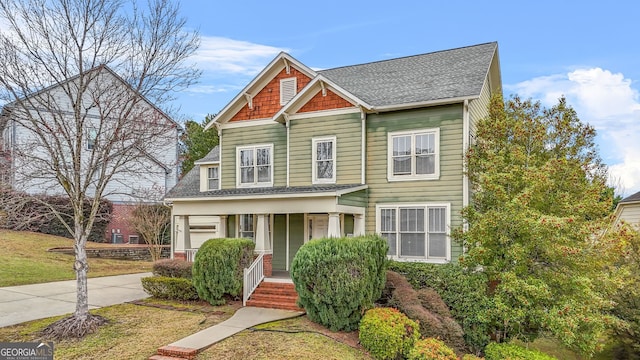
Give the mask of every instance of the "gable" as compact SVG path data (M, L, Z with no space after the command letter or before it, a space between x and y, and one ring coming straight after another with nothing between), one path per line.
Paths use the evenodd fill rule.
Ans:
M311 81L311 78L295 67L291 66L288 74L285 68L283 69L260 90L257 94L234 115L230 119L231 122L248 120L272 118L283 106L280 102L281 80L296 78L296 94Z
M330 90L326 90L324 94L320 89L310 100L297 111L299 113L313 112L318 111L339 109L353 107L351 103L341 97L334 92Z

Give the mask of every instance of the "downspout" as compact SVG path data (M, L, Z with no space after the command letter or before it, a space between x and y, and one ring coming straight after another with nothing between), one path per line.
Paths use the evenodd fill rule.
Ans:
M214 121L213 124L216 127L218 134L219 159L219 164L218 168L219 174L218 173L219 181L219 189L222 189L223 169L222 154L223 154L222 149L222 129L220 124Z
M464 100L463 107L463 146L462 150L463 164L462 168L463 174L462 179L463 203L463 207L468 207L470 202L469 195L469 181L468 177L466 173L467 169L466 164L466 153L469 148L470 130L469 100ZM468 223L465 221L463 221L463 230L466 231L468 230Z
M363 186L366 182L366 174L365 176L366 168L366 114L363 107L360 107L361 115L361 183Z
M290 119L289 115L285 112L283 112L284 120L285 118L286 136L286 144L287 142L286 151L286 186L289 187L290 185Z

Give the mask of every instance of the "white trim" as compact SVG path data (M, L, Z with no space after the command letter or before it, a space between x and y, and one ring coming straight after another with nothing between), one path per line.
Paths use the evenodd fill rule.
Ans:
M465 159L467 151L469 147L470 127L469 101L465 99L463 107L463 144L462 149L463 153L463 173L462 180L463 202L462 206L465 207L469 205L469 182L468 177L466 174L466 161ZM466 230L467 225L465 222L464 229Z
M219 190L220 188L220 181L221 183L220 174L220 167L218 166L207 166L206 168L205 166L206 172L206 187L207 191L212 191ZM211 178L209 175L209 170L214 168L217 169L217 184L218 184L217 188L212 188L209 186L211 180L216 180L216 178Z
M441 99L410 103L400 104L388 105L377 107L371 107L370 109L374 112L383 112L401 110L426 107L431 106L452 104L456 103L460 103L466 100L473 100L479 98L479 95L474 95L472 96L467 96Z
M337 160L337 140L336 136L326 136L322 137L312 138L312 184L336 184ZM324 178L320 179L317 178L317 147L318 143L323 142L328 142L331 141L332 147L332 159L331 159L333 167L332 172L332 177L327 179Z
M342 190L316 193L303 193L271 194L252 194L217 197L204 197L182 198L166 198L165 201L179 202L184 201L188 202L193 201L215 201L234 200L257 199L276 199L305 198L328 197L334 197L362 190L367 189L368 185L359 186Z
M438 180L440 176L440 128L429 128L427 129L418 129L405 131L389 132L387 135L387 179L389 182L402 181L430 180ZM434 135L435 148L434 159L434 174L415 174L415 156L414 152L415 144L415 135L425 134L426 133L433 133ZM411 136L411 174L407 175L393 175L393 138L398 136Z
M366 183L366 114L362 108L359 108L361 115L361 183L364 184Z
M236 146L236 188L259 187L273 187L274 169L274 148L273 143L269 144L260 144L241 146ZM253 150L254 156L254 162L253 166L254 168L254 183L242 183L241 178L240 153L244 150ZM270 178L269 182L258 182L257 157L256 153L257 149L263 149L268 147L270 154Z
M381 234L381 228L380 217L382 209L388 209L392 208L396 209L396 214L399 214L399 208L424 207L425 211L425 253L424 257L414 257L400 256L399 236L396 240L396 254L386 256L390 259L401 261L416 261L432 263L446 263L451 261L451 236L450 232L451 224L451 203L433 203L428 202L424 203L384 203L376 204L376 209L375 230L377 234ZM429 258L428 237L429 229L428 227L429 221L428 208L441 208L443 207L446 209L446 254L444 258ZM399 230L396 223L396 231Z
M298 113L290 115L288 117L292 120L304 119L320 117L340 115L353 113L360 112L360 108L356 107L345 108L328 110L323 110L310 112Z
M286 215L286 232L285 236L286 240L286 249L285 270L289 272L289 268L290 244L290 238L289 234L290 230L290 223L289 225L290 219L290 214L288 213L284 215Z
M290 185L290 120L285 114L286 139L286 186L289 187Z
M224 123L220 125L221 129L229 129L249 127L264 125L269 125L277 123L273 119L269 118L264 119L246 120L242 120Z
M287 104L290 100L294 98L297 93L297 78L295 77L290 77L286 78L280 79L280 85L279 89L280 91L280 105L283 106ZM292 91L293 93L287 95L292 95L288 98L284 98L285 93L285 90L290 90L292 89L285 89L287 85L288 86L291 86L290 83L294 83L291 85L293 86Z

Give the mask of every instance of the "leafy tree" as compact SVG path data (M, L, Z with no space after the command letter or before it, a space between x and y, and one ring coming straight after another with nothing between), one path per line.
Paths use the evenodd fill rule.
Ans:
M118 179L133 172L142 179L148 171L144 166L158 149L167 149L176 139L178 127L146 103L146 99L165 108L177 92L194 83L201 72L185 62L199 46L198 33L185 31L185 19L179 15L179 6L172 0L150 0L141 8L135 1L111 0L2 0L0 4L0 19L3 24L0 35L0 101L5 104L2 115L6 115L29 135L24 143L17 144L12 156L26 158L16 170L29 179L54 188L69 198L72 210L66 215L49 206L74 239L77 292L76 309L72 316L55 323L48 329L46 337L81 337L97 328L105 320L89 313L88 300L86 243L98 213L101 199ZM85 200L90 194L92 200L86 205Z
M463 216L470 226L467 232L457 229L453 234L468 249L459 262L471 268L478 267L486 272L495 306L489 314L492 320L494 335L501 342L515 337L530 341L543 332L553 334L566 345L587 353L593 352L601 335L610 326L618 322L605 312L613 306L610 296L617 288L620 273L610 266L623 250L615 231L607 231L613 194L606 187L607 172L599 157L594 140L596 133L592 127L580 121L575 112L562 97L552 108L543 108L540 103L513 97L505 103L501 96L494 96L489 107L489 116L478 123L475 143L466 154L467 172L474 191L473 204L463 210Z
M183 176L193 168L194 162L206 156L218 143L218 134L215 128L211 128L205 131L204 129L207 124L214 119L215 115L208 114L201 123L190 120L186 121L185 126L185 132L181 135L182 148L181 152L182 164L181 176Z

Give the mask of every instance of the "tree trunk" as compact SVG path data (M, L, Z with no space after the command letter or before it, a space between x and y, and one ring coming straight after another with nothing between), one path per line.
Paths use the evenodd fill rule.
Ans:
M76 309L74 315L75 318L80 319L86 319L89 313L88 298L88 287L87 283L88 263L86 251L86 238L83 231L76 226L76 236L74 248L75 248L75 258L74 269L76 273L77 291L77 296Z

